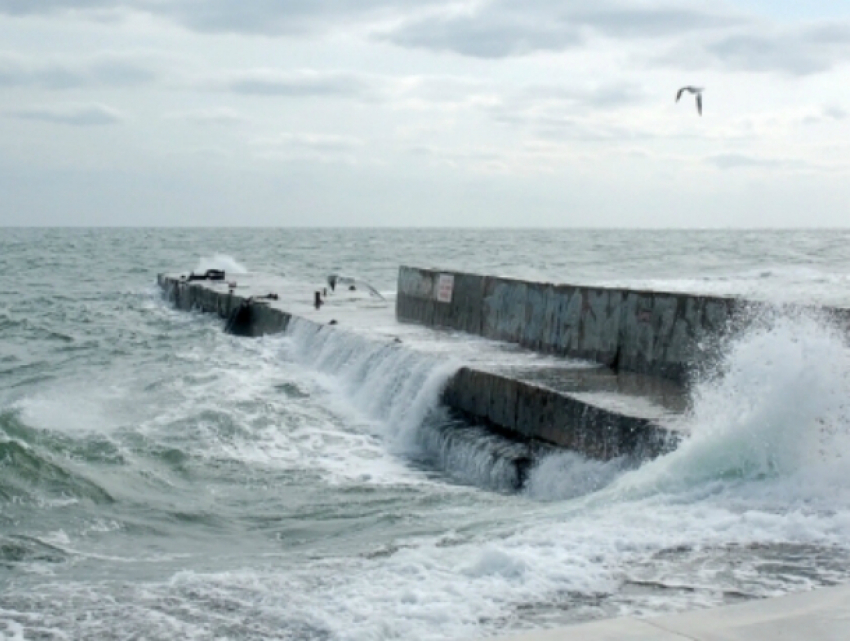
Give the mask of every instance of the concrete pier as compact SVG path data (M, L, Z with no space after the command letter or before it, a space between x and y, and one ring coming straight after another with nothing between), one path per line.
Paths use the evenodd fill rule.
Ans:
M314 286L287 282L272 276L245 274L233 276L237 283L183 280L179 275L159 275L159 284L177 308L218 314L232 333L255 336L285 332L296 317L319 332L351 332L364 340L393 345L393 349L419 349L455 356L463 363L445 385L443 402L475 423L515 440L504 450L520 464L538 447L559 446L601 459L619 456L652 457L675 446L680 436L679 423L687 404L686 385L692 372L716 356L719 343L769 306L730 298L532 283L493 277L401 267L395 308L364 295L330 296L317 306ZM805 638L814 641L843 641L850 638L850 585L712 609L644 619L630 617L591 622L555 630L514 635L504 641L655 641L761 641ZM850 327L849 310L823 309L817 312L843 328ZM454 434L450 438L476 438L472 431Z
M735 299L525 282L512 279L402 267L399 271L397 309L398 319L433 326L449 327L489 338L511 342L542 352L595 361L616 370L637 372L684 382L693 364L701 361L708 352L702 341L721 336L727 331L729 322L747 304Z
M775 308L763 303L734 298L528 282L513 279L401 266L398 278L397 315L400 320L436 327L450 328L492 339L511 342L547 354L591 360L619 372L636 372L685 384L693 372L711 362L717 351L717 344L753 317ZM846 328L850 325L849 310L820 308L816 311Z
M464 364L447 383L442 398L447 405L474 422L482 424L505 436L532 444L536 442L568 448L602 460L623 456L650 458L675 446L679 436L675 421L685 406L686 398L679 385L638 374L620 375L602 365L578 359L526 358L526 365L517 367L515 347L486 340L475 346L479 354L471 352L463 355ZM186 281L178 275L161 274L157 280L168 298L180 309L196 309L225 318L228 330L247 337L284 332L294 316L314 325L316 331L351 331L375 341L390 341L416 328L397 321L391 306L363 295L358 297L330 296L317 309L313 297L315 288L307 284L295 285L276 277L253 274L236 275L237 287L232 290L226 281ZM419 328L418 333L427 332L430 347L457 355L461 340L443 331ZM276 299L262 298L274 293Z

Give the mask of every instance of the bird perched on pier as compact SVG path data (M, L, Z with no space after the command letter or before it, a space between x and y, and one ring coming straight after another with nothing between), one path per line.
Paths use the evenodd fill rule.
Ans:
M678 102L684 92L688 92L695 95L696 99L696 104L698 112L701 117L702 113L702 93L704 90L703 88L691 86L686 86L679 89L676 96L676 102Z

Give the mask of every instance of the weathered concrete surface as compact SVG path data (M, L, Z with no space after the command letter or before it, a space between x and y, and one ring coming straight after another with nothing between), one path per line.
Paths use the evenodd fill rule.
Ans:
M665 413L656 413L650 417L625 410L606 408L602 397L592 402L541 384L537 377L519 374L511 376L464 367L457 371L446 388L443 397L446 404L474 419L527 438L540 440L603 460L624 456L651 458L674 447L677 442L676 434L660 425ZM563 377L577 376L576 370L559 370ZM604 373L598 373L600 382L606 377Z
M648 619L624 618L603 620L559 629L505 637L500 641L782 641L847 641L850 637L850 586L839 586L716 608Z
M699 338L720 335L739 302L727 299L536 283L467 274L455 274L451 302L438 302L435 291L441 272L403 267L399 271L397 313L398 319L458 329L490 338L514 342L534 350L596 361L610 367L682 380L699 355Z
M582 362L564 361L558 366L503 367L497 358L490 358L487 362L461 367L447 383L442 398L447 405L476 422L482 423L505 436L524 441L537 441L571 449L595 458L606 459L619 456L652 457L675 446L679 435L669 423L683 408L684 394L678 389L657 390L657 384L646 377L616 375L609 369ZM367 331L368 327L397 325L391 309L384 305L360 306L355 315L341 306L327 305L317 311L310 303L312 290L301 285L291 293L293 285L278 283L275 279L240 276L240 286L231 294L226 283L206 281L185 282L178 277L162 274L157 279L167 297L180 309L210 312L230 321L231 328L248 337L284 332L294 315L315 325L317 331ZM279 300L266 301L248 300L272 292L279 294ZM470 298L468 307L459 306L460 316L470 317L475 301ZM443 332L431 332L435 344L447 338ZM474 290L481 279L475 276L464 285ZM332 320L338 322L334 327L327 324Z
M198 310L209 313L213 313L224 319L229 320L240 312L245 316L234 333L238 335L257 337L268 334L285 332L292 315L283 310L273 309L265 302L248 301L252 296L228 292L224 284L221 292L211 287L212 283L202 281L182 282L178 279L161 274L158 277L158 282L168 298L177 308L185 311Z
M513 342L541 352L591 360L620 371L644 373L684 382L690 370L703 359L712 341L723 335L732 319L751 303L730 298L534 283L504 278L403 267L399 271L396 311L399 320L456 329L493 339ZM450 301L437 300L441 275L454 278Z

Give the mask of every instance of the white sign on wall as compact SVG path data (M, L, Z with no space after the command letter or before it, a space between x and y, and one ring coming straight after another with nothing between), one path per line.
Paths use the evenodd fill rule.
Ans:
M454 275L450 274L440 274L438 281L437 294L437 301L444 303L451 303L453 294Z

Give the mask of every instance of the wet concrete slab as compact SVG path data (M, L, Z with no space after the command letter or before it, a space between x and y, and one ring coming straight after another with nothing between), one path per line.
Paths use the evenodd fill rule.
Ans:
M850 586L838 586L715 608L647 619L638 619L629 617L591 622L558 629L503 637L498 641L781 641L845 641L850 638Z

